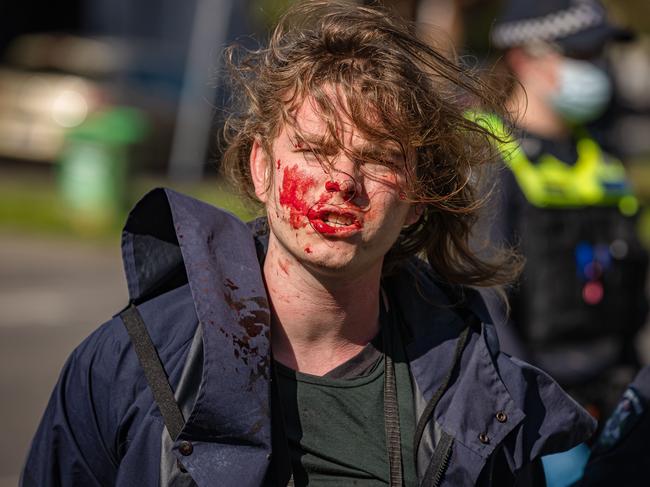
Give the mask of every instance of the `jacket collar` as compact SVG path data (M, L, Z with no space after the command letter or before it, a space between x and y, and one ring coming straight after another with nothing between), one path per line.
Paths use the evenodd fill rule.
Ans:
M269 394L270 362L269 332L270 328L270 312L254 243L248 228L233 215L170 190L156 189L144 197L131 212L123 234L123 256L131 301L137 301L153 297L169 286L169 276L182 276L172 278L172 285L186 279L189 284L197 316L202 328L203 356L201 385L193 408L179 439L193 438L194 453L182 461L193 476L202 474L193 464L212 464L220 457L219 472L227 477L250 480L252 484L260 484L265 473L271 446ZM217 444L222 450L214 452ZM215 479L206 479L207 484Z

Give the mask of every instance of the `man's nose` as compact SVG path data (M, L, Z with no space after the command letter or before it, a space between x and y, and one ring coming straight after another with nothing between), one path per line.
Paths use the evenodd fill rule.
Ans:
M356 196L358 189L358 184L352 177L346 173L336 173L330 180L326 181L325 186L326 191L330 193L338 193L345 202L350 201Z
M341 155L333 161L328 173L329 179L325 184L325 188L327 192L335 194L339 199L345 202L349 202L360 196L363 192L362 188L363 184L362 177L360 173L358 163L351 158L345 155Z

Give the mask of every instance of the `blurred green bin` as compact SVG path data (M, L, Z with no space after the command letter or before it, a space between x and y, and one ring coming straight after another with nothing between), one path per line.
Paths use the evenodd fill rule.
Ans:
M70 217L73 224L83 230L100 231L114 225L117 219L121 217L128 200L128 175L132 164L131 157L132 147L146 136L148 125L145 117L138 109L119 107L96 113L85 122L67 133L64 147L59 162L59 183L63 198L70 211Z

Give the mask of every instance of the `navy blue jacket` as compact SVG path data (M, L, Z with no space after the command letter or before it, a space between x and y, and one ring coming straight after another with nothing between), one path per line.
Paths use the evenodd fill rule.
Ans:
M228 213L168 190L155 190L142 199L129 216L123 236L123 255L131 302L137 303L186 419L182 434L175 440L170 439L121 319L116 317L101 326L72 353L61 374L34 439L21 480L23 486L159 486L257 486L263 484L271 458L269 309L258 258L259 243L250 228ZM592 436L596 423L542 371L500 352L495 331L478 293L464 289L463 306L481 319L470 331L458 370L435 410L416 456L420 476L431 460L433 447L443 431L454 438L453 447L441 486L475 485L481 471L491 469L497 457L511 472L521 472L542 455L568 449ZM409 332L406 348L411 370L416 411L418 418L450 368L455 347L467 320L425 264L413 259L383 283L392 301L397 303Z

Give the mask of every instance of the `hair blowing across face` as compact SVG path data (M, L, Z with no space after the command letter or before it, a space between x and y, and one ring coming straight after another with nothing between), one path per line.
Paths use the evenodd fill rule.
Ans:
M502 250L490 251L490 257L481 257L470 247L470 234L486 194L477 190L479 168L495 159L494 135L466 117L468 110L504 115L497 96L477 75L418 38L414 27L396 18L384 9L337 1L304 1L293 5L280 20L265 48L243 52L234 47L227 49L226 57L234 85L232 90L238 100L238 111L228 118L224 131L226 146L222 169L235 185L252 200L256 200L249 167L249 154L256 138L270 157L272 142L286 123L299 132L294 115L301 102L310 97L327 124L331 141L342 150L348 150L340 137L342 124L350 123L368 140L397 147L404 157L404 167L395 169L405 171L407 186L404 191L408 198L422 212L418 222L405 228L385 259L388 268L407 256L423 254L439 276L450 283L480 286L503 285L514 278L519 268L518 256Z

